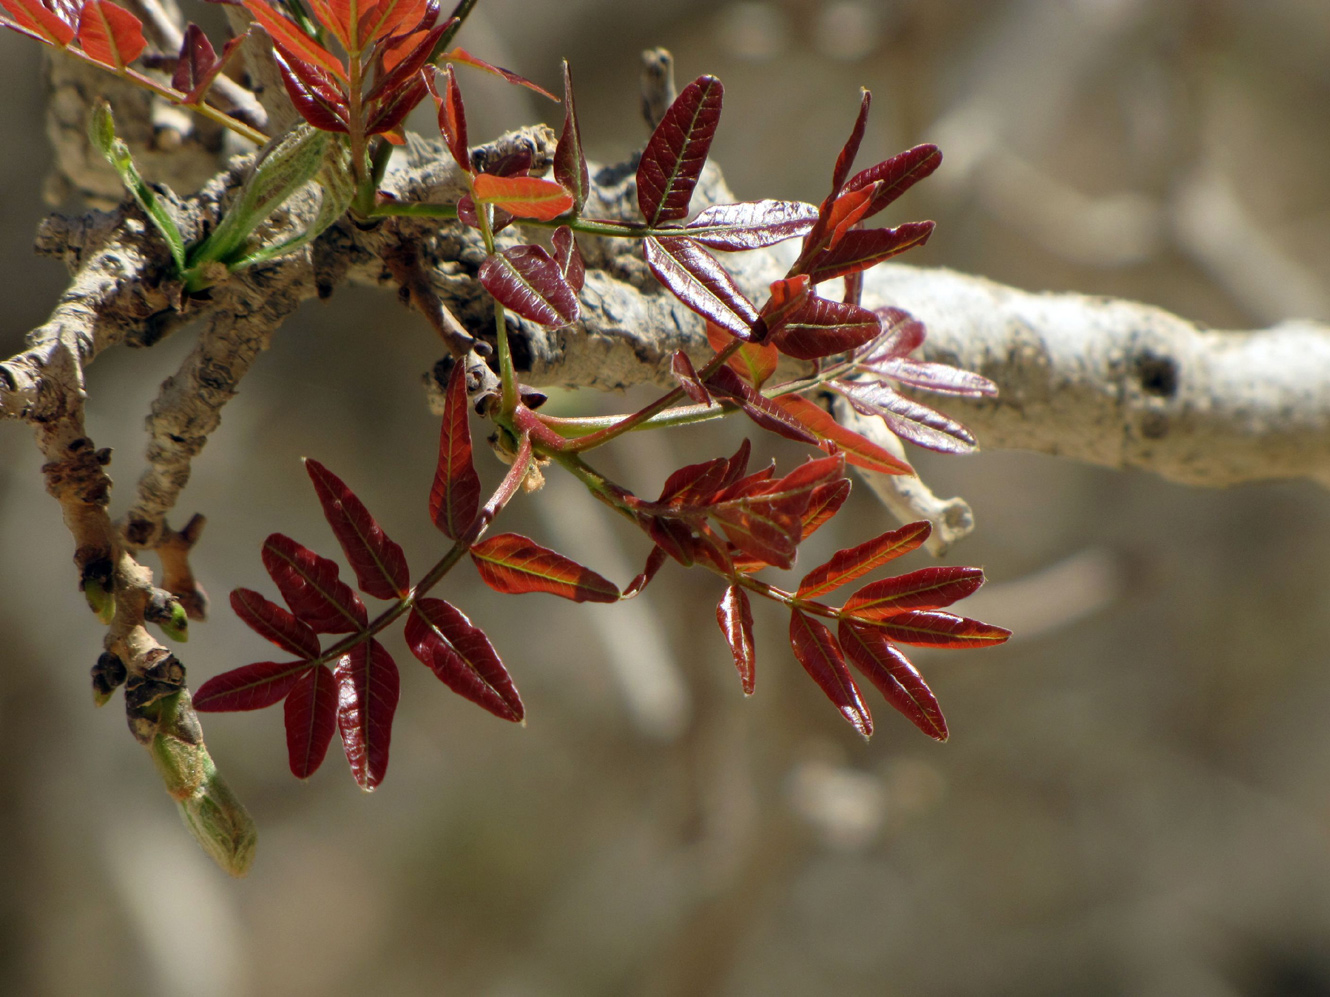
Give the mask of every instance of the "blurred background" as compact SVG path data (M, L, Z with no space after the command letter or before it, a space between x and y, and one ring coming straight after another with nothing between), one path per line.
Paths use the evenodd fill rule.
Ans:
M488 630L524 695L529 726L510 727L448 692L392 637L404 684L387 780L364 799L336 749L306 785L287 772L280 710L204 717L209 748L260 826L259 856L248 880L228 881L189 839L115 702L94 712L87 678L102 635L74 587L70 544L25 428L0 430L0 752L0 991L17 994L848 995L1326 995L1330 982L1330 495L1301 481L1210 492L1017 452L915 460L936 491L971 502L979 527L946 560L985 566L991 584L960 610L1017 631L1001 649L912 654L942 700L953 739L933 744L869 693L879 732L866 744L841 720L789 654L782 615L758 605L758 692L745 701L713 616L720 581L668 565L642 599L613 608L492 595L464 569L440 592ZM709 71L726 83L725 115L714 150L738 196L820 199L864 85L875 97L862 165L924 140L943 146L944 167L896 207L894 221L932 216L940 228L910 263L953 267L1028 288L1137 297L1220 328L1256 328L1289 316L1330 319L1330 5L1321 0L562 0L484 0L461 43L554 89L561 56L573 63L584 137L595 158L617 162L645 138L637 101L638 52L659 44L674 51L680 83ZM444 548L425 513L437 436L418 379L437 357L431 332L385 294L345 288L285 326L225 414L179 507L210 518L194 562L215 610L181 651L193 684L271 652L230 615L226 593L242 584L272 593L257 556L264 535L279 530L330 554L334 547L298 458L313 455L347 479L420 571ZM30 254L45 169L38 45L0 36L0 271L5 289L0 345L8 356L47 314L66 281L60 267ZM90 371L89 432L114 451L118 516L141 464L143 414L191 344L187 331L149 351L105 353ZM554 474L544 495L515 502L509 523L625 584L649 547ZM733 450L746 426L636 439L603 462L629 486L651 492L673 465ZM475 140L560 111L474 73L463 76ZM837 523L809 542L803 565L895 525L860 486ZM627 408L633 399L558 398L555 405ZM502 468L480 453L487 483ZM785 464L799 454L761 442Z

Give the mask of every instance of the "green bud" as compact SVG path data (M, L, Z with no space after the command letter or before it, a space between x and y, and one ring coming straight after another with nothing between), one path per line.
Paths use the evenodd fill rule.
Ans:
M113 147L116 141L116 135L113 117L109 103L105 100L99 100L94 105L90 114L88 132L90 142L106 159L114 161Z
M89 606L103 625L109 625L114 618L116 609L114 596L100 579L93 578L87 578L83 586L84 594Z

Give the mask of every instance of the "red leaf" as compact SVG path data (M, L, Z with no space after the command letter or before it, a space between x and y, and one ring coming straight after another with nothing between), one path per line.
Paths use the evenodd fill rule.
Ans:
M547 327L558 327L578 321L580 309L576 296L557 264L541 247L523 244L489 256L481 266L478 274L480 282L493 297L510 310L527 319Z
M866 621L867 625L880 629L890 638L901 643L924 646L962 649L997 645L1006 641L1012 633L1006 629L944 612L919 611L901 613L887 617L879 621Z
M948 453L968 453L977 449L977 441L966 427L929 407L902 396L883 383L832 381L832 387L846 397L854 408L862 413L881 417L889 428L900 437L928 449Z
M207 37L196 24L189 23L184 32L175 70L172 75L171 84L172 88L183 93L189 94L199 85L200 81L207 79L211 71L218 61L215 50Z
M334 670L337 687L337 725L342 738L344 751L354 777L363 790L372 791L382 781L388 766L392 724L400 693L400 680L397 666L385 648L374 639L357 645L341 658Z
M294 58L279 45L274 47L273 55L281 73L284 86L295 108L308 123L321 130L347 133L349 111L344 101L344 96L330 74L316 66Z
M347 81L346 71L341 61L317 43L296 24L274 10L263 0L242 0L244 5L275 42L283 47L295 58L319 67L343 82Z
M913 664L878 631L842 620L838 628L839 641L848 660L877 687L888 703L928 735L939 741L947 741L948 733L946 722L936 698Z
M450 689L503 719L519 722L524 718L524 707L510 677L485 634L469 622L466 616L443 600L428 598L419 601L409 616L405 629L406 639L414 655L432 670Z
M355 574L361 590L380 599L391 600L405 595L409 589L410 573L401 547L387 536L360 500L343 481L316 460L305 458L305 467L313 483L326 519L333 530Z
M349 633L364 629L367 624L366 610L358 595L339 579L337 565L280 533L273 533L265 540L262 550L263 563L293 613L318 633Z
M848 497L851 490L851 483L848 478L817 487L811 495L808 509L804 513L801 539L805 539L828 521L837 513Z
M80 46L93 60L120 70L138 58L146 46L146 41L142 33L140 20L130 12L108 0L85 0L79 21L77 35Z
M520 535L508 533L490 537L473 546L470 552L484 582L497 591L510 594L545 592L576 602L617 602L620 596L618 588L600 575L564 556Z
M763 481L747 487L741 480L706 510L729 540L741 550L777 567L788 568L792 565L796 545L802 538L803 517L816 487L843 476L843 458L831 457L808 462L778 481Z
M926 243L936 225L930 221L903 224L895 228L846 231L843 237L815 256L804 268L813 282L817 283L865 270L889 258Z
M817 445L819 440L804 425L773 400L764 396L727 366L718 370L709 377L706 383L714 395L719 395L737 404L756 424L773 433L798 442Z
M571 229L565 225L557 227L552 237L555 261L569 286L577 293L581 291L585 280L585 265Z
M193 695L193 705L199 712L225 712L254 710L268 707L285 698L303 674L310 670L310 662L302 660L294 662L263 662L237 668L207 680Z
M715 77L702 76L684 88L667 111L650 138L641 157L636 176L639 207L649 226L655 227L660 222L677 220L686 216L691 195L704 164L720 117L724 86Z
M682 350L678 350L671 356L671 371L687 396L695 403L699 405L709 405L711 401L710 395L700 380L687 354Z
M553 159L553 170L555 178L574 197L574 211L580 212L585 204L590 188L589 173L581 141L580 130L577 119L573 94L571 72L566 59L563 63L565 120Z
M284 716L290 769L297 778L307 779L319 768L323 761L337 724L338 695L333 674L326 666L320 665L310 670L299 679L285 701Z
M480 506L481 482L474 466L470 432L465 365L455 361L450 377L445 398L438 462L429 500L429 510L432 522L450 539L459 540L474 522Z
M669 556L665 550L659 546L653 546L643 570L623 591L621 598L626 599L632 598L639 594L651 581Z
M931 610L945 607L973 593L983 584L984 576L980 567L934 566L865 585L848 600L843 609L844 614L865 621L879 621L907 610ZM924 530L919 542L928 534ZM918 527L925 524L911 524Z
M434 74L426 73L427 85L436 102L438 123L442 135L454 159L464 171L471 172L472 168L467 140L467 128L464 105L451 65L442 70L435 69ZM439 77L444 78L445 86L444 92L440 94L437 87Z
M837 422L833 417L818 405L800 396L792 394L778 397L772 400L817 436L821 447L829 452L834 448L844 452L848 463L881 473L892 474L914 474L911 466L880 446Z
M235 613L244 623L261 636L290 653L306 658L317 658L320 653L319 639L313 630L282 607L270 601L258 592L245 588L237 588L230 594L230 603Z
M927 539L931 532L931 525L927 520L909 524L857 546L837 551L827 562L809 572L800 584L797 594L797 598L817 598L872 571L881 565L916 549ZM977 569L953 569L969 571ZM855 595L851 602L860 596Z
M722 265L701 246L689 239L647 237L644 246L646 262L659 281L692 310L739 338L747 340L751 337L751 326L757 317L757 311Z
M357 32L362 47L393 34L400 29L414 27L425 13L427 5L426 0L381 0L381 2L364 4L365 9L360 19Z
M401 39L400 47L395 43L393 48L384 52L383 70L376 75L375 83L365 98L366 102L377 100L385 94L389 95L417 76L427 64L437 42L447 28L447 24L440 24L430 30L415 32Z
M714 205L704 210L683 229L688 237L710 248L725 251L739 251L766 247L807 232L818 217L818 207L804 202L776 200L762 200L748 202Z
M836 197L827 212L824 224L830 233L827 243L828 248L834 248L844 237L847 232L864 216L874 189L867 188L860 191L842 194Z
M718 605L716 612L718 623L732 652L733 658L740 677L744 695L753 695L755 680L755 646L753 636L753 621L750 603L745 591L737 585L730 585Z
M862 171L851 178L845 185L846 191L855 191L873 184L878 185L864 217L870 217L890 204L916 183L930 175L941 164L942 156L936 145L924 144L901 153Z
M794 609L791 614L790 639L795 657L847 720L867 739L873 730L871 714L864 703L832 634L824 625L799 611Z
M390 133L400 125L406 117L424 98L429 91L423 73L418 73L408 84L393 91L380 103L366 126L366 135ZM393 135L385 135L392 144L402 144L401 140L396 142Z
M927 337L924 325L908 313L898 308L881 308L874 311L881 323L882 331L878 338L865 345L860 352L862 357L859 361L860 365L871 366L889 358L902 357L919 347Z
M769 341L783 353L796 359L811 360L852 350L881 334L881 322L875 314L857 305L834 301L809 294L796 306L783 312L773 325L768 317Z
M976 373L942 364L911 360L906 358L890 358L879 362L869 369L903 383L930 392L971 397L992 397L998 393L997 386L991 381Z
M755 388L759 388L776 370L779 360L779 351L769 344L745 343L727 360L727 365L736 372ZM728 347L735 337L728 332L713 323L708 322L706 327L709 343L717 353Z
M857 155L866 127L866 123L871 103L871 92L866 89L861 89L861 105L850 135L839 154L833 172L831 192L829 200L834 201L841 193L850 170Z
M460 48L455 48L445 53L441 58L453 62L462 63L500 77L509 83L527 88L557 103L559 99L540 86L512 71L486 62Z
M553 181L527 176L496 176L489 173L482 173L473 178L475 197L481 203L494 204L517 217L548 221L569 211L573 205L573 196L559 184Z
M76 35L77 11L58 4L52 10L39 0L0 0L0 5L6 9L20 26L32 31L49 43L61 47L67 46Z

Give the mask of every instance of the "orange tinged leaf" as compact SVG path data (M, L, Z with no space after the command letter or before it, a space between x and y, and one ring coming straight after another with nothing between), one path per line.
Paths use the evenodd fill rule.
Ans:
M573 196L558 183L540 178L519 176L503 177L482 173L474 178L474 191L477 202L492 204L518 217L549 221L571 210L574 202Z

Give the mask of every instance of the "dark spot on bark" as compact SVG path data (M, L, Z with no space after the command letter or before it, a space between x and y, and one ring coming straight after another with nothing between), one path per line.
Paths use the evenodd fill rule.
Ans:
M1140 432L1143 438L1155 440L1165 438L1169 431L1168 417L1161 413L1151 412L1145 414L1140 423Z
M91 447L91 440L85 437L81 437L74 440L67 445L67 449L72 453L78 453Z
M1136 357L1134 363L1135 373L1142 390L1147 394L1159 397L1172 398L1178 393L1179 373L1176 362L1170 357L1159 355L1147 350Z
M134 546L143 546L147 544L154 534L154 523L144 519L133 519L125 527L126 540Z

